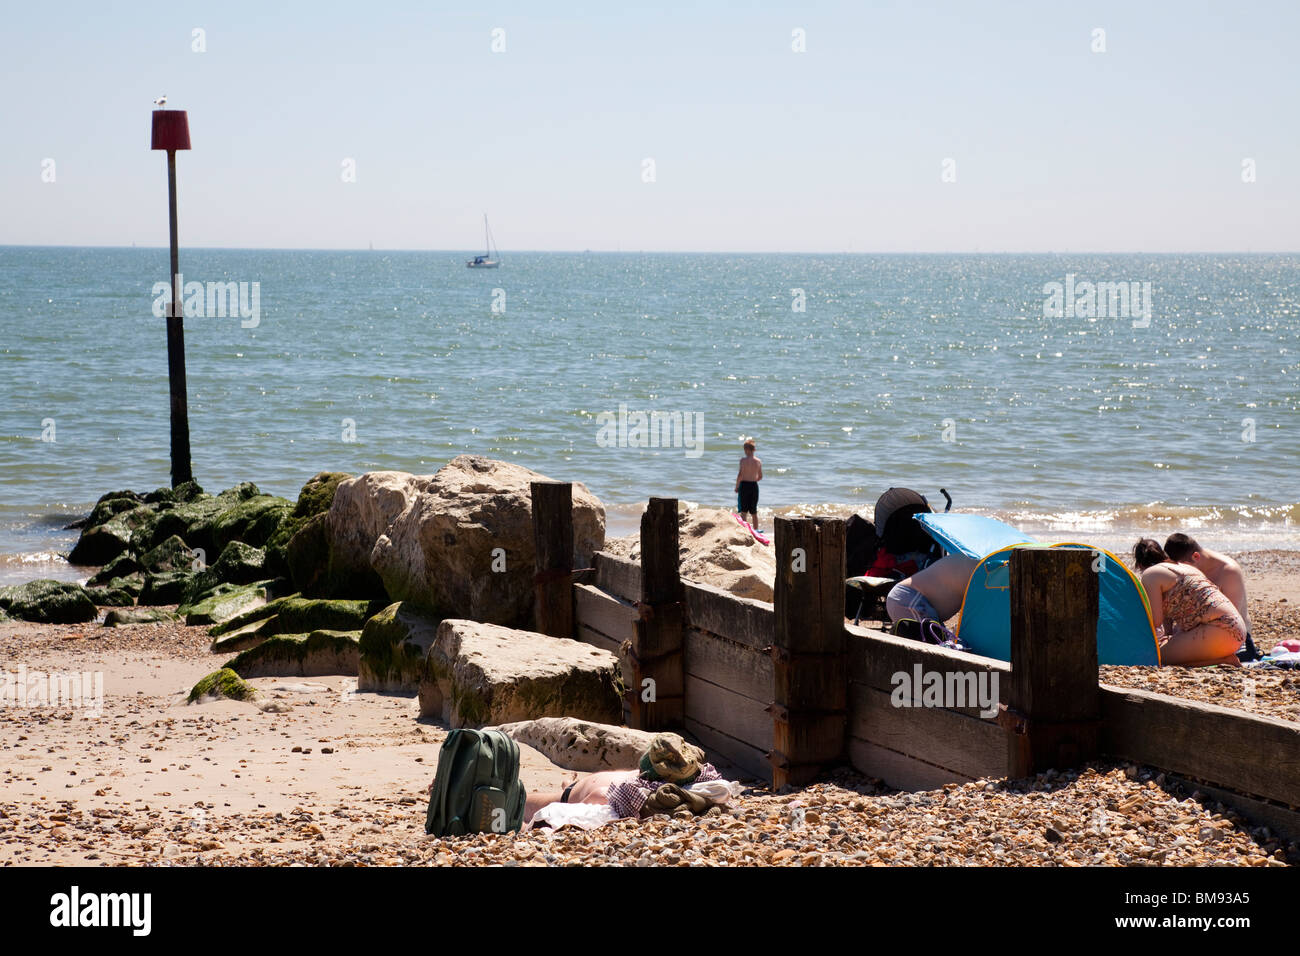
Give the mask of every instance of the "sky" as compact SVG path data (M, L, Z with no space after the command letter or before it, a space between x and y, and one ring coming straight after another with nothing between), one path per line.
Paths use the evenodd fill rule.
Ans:
M486 212L500 250L878 252L1297 251L1300 232L1300 4L1293 2L829 2L457 3L373 0L367 3L130 2L5 5L0 51L0 245L167 245L165 155L149 152L150 111L157 96L188 112L193 149L178 156L181 243L195 247L472 250L481 245Z

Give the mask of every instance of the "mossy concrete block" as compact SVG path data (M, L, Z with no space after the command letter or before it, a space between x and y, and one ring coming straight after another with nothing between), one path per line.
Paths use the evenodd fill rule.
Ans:
M183 615L188 625L216 625L226 622L243 613L263 606L268 603L271 585L270 580L243 585L220 584L212 590L198 596L198 600L179 607L177 612Z
M265 619L254 621L214 638L210 648L211 652L220 654L241 652L256 647L274 634L275 617Z
M166 572L184 571L189 572L194 559L193 551L180 536L172 535L142 555L139 561L140 567L148 573L155 574Z
M309 633L315 630L359 631L370 616L383 606L373 606L371 602L364 600L324 599L306 598L294 595L277 602L276 617L278 623L276 633Z
M178 504L173 507L153 513L152 522L144 524L132 540L133 549L141 554L173 535L180 537L189 545L209 555L216 553L212 535L212 524L217 517L231 506L231 501L204 495Z
M138 603L143 606L178 605L183 601L187 584L192 575L186 571L169 571L156 574L146 574L143 587L138 598Z
M183 503L192 501L205 496L205 493L197 481L191 480L179 485L172 489L174 500Z
M117 514L102 524L83 528L81 536L67 558L70 563L78 565L102 566L131 549L133 537L136 528L155 519L155 514L150 506L139 505L134 508Z
M251 647L276 634L303 634L318 630L360 631L369 616L378 610L367 601L331 600L304 598L300 595L292 595L246 611L210 630L209 635L221 639L213 643L212 650L240 650Z
M143 570L139 562L130 553L119 555L88 580L87 587L100 587L105 586L115 579L138 574Z
M314 517L325 514L331 506L339 483L352 477L346 473L336 472L320 472L305 483L301 490L293 510L280 524L265 545L268 568L277 575L292 576L287 554L289 545L294 536Z
M292 595L269 601L263 605L253 607L223 622L219 623L210 629L209 635L216 637L242 629L251 623L258 622L274 617L286 602L301 595Z
M138 599L144 585L144 573L135 573L127 576L113 578L101 586L106 590L122 590L132 595L133 599Z
M258 692L231 669L223 668L204 677L193 687L188 698L188 703L201 703L209 699L224 698L242 701L250 701L258 697Z
M165 487L161 487L144 495L142 500L147 504L159 504L174 505L176 501L176 495L172 488Z
M425 658L437 635L438 621L423 615L399 602L391 605L366 621L360 636L360 663L358 673L358 691L369 692L414 694L418 692Z
M115 608L107 613L103 626L108 627L136 624L149 624L175 622L181 619L177 613L166 609L141 607L142 608Z
M307 519L296 531L285 546L284 557L288 572L295 588L307 594L322 596L323 585L327 581L329 568L329 545L326 529L327 514L320 514Z
M226 507L257 497L262 496L262 492L254 482L242 482L218 493L217 498L224 502Z
M90 594L82 586L68 582L41 579L15 586L0 588L0 608L12 617L39 623L82 623L94 620L99 612Z
M118 491L111 491L100 496L96 503L96 507L102 504L119 499L125 499L129 501L134 505L138 505L143 501L142 496L135 492L130 490L120 490Z
M255 647L245 651L226 664L227 668L245 678L269 676L297 676L356 675L358 671L359 653L359 631L346 632L318 630L307 634L281 634L270 637Z
M267 495L257 495L241 501L218 515L212 524L212 537L215 546L219 551L235 540L260 548L270 539L294 505L286 499Z
M615 723L622 719L622 704L619 692L620 665L615 655L578 641L469 620L449 619L440 623L435 641L427 654L419 690L420 716L438 718L455 728L494 725L543 717L575 717L599 723Z
M101 526L119 514L136 509L142 504L138 497L117 497L108 499L101 499L94 507L82 527L87 530Z
M185 603L192 603L220 584L243 585L267 579L265 553L260 549L239 541L231 541L222 551L217 560L207 567L197 571L189 583L184 599Z
M136 604L135 596L132 592L123 588L99 587L89 587L85 590L97 607L110 607L117 608L132 607Z
M319 472L305 483L301 490L293 512L294 517L307 518L327 512L332 505L339 483L353 477L349 474L340 472Z

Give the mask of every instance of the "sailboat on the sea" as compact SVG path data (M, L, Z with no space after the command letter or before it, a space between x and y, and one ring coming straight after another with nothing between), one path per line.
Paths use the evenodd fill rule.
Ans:
M485 253L466 262L468 268L498 268L500 263L499 254L494 249L494 241L491 233L486 214L484 214L485 238Z

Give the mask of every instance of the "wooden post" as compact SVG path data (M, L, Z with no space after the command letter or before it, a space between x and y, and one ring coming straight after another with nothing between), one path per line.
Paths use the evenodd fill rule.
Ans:
M559 482L530 482L535 553L535 630L546 635L568 638L574 638L573 547L572 484Z
M833 518L775 518L775 640L771 651L774 662L774 701L769 709L774 719L774 748L769 757L773 768L772 787L800 786L843 758L847 735L847 670L844 619L845 521Z
M1008 777L1026 777L1047 769L1076 766L1096 755L1100 722L1100 696L1096 634L1099 610L1100 576L1094 563L1106 557L1080 548L1019 548L1010 557L1011 652L1011 672L1000 722L1008 728Z
M634 685L629 688L631 724L636 729L657 730L682 727L684 719L685 682L684 661L684 615L683 592L679 571L679 528L677 499L651 497L641 520L641 547L642 591L631 650Z
M172 295L166 321L170 407L171 480L173 488L192 480L183 330L183 291L180 286L178 247L176 175L176 158L174 149L168 149L167 156L169 203L170 258Z

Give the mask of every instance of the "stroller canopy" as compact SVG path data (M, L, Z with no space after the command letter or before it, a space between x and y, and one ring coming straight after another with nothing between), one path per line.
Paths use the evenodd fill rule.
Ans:
M929 537L910 519L915 515L932 511L924 497L915 491L905 488L889 488L877 501L874 514L875 529L885 550L895 555L918 551L926 551L931 546Z

